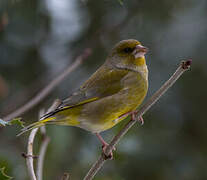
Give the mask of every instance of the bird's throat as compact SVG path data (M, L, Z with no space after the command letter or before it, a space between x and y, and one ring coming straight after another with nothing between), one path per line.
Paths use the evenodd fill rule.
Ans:
M137 66L142 66L146 64L145 59L145 57L143 56L141 57L139 57L135 59L134 64Z

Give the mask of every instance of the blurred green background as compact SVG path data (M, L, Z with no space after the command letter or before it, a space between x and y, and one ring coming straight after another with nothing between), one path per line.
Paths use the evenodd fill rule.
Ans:
M145 122L144 127L138 124L134 126L120 142L114 155L114 161L107 162L94 179L101 180L124 180L128 179L161 180L203 180L207 179L207 122L206 113L207 91L207 63L206 59L207 51L207 0L176 0L172 1L164 0L138 0L124 1L122 6L118 0L105 0L101 1L87 0L0 0L0 114L1 118L10 113L29 100L74 61L76 57L82 53L85 48L91 48L94 52L51 93L36 106L21 116L27 124L37 121L38 111L42 108L48 108L55 98L65 98L81 85L104 61L108 53L114 44L124 39L134 38L140 41L151 50L146 56L149 70L149 90L148 97L159 88L175 70L182 59L193 58L193 63L191 70L185 73L176 83L144 116ZM60 179L64 172L69 172L72 180L82 179L92 164L97 158L101 151L100 144L95 136L79 128L55 126L47 126L47 131L51 139L45 160L44 173L44 179ZM5 166L7 174L18 180L28 179L25 160L20 153L26 151L28 133L17 138L16 135L21 127L14 126L0 127L0 167ZM103 133L104 138L109 141L113 136L126 122L126 120L113 128ZM40 135L38 135L35 144L35 154L39 153Z

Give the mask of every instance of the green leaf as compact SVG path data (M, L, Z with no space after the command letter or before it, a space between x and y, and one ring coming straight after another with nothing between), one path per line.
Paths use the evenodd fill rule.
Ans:
M22 119L20 118L14 118L13 120L9 121L5 121L1 119L0 120L0 126L14 125L18 125L19 126L24 127L24 122L20 120Z
M9 122L11 126L12 125L17 125L23 127L24 127L24 122L20 120L23 118L15 118Z
M8 176L5 172L5 167L1 167L3 168L0 168L0 176L3 176L3 179L1 180L9 180L14 178L10 176Z

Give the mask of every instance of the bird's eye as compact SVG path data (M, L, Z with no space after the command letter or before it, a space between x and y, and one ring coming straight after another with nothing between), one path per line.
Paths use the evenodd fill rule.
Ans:
M128 47L129 48L125 48L122 50L126 53L129 53L133 51L133 49Z

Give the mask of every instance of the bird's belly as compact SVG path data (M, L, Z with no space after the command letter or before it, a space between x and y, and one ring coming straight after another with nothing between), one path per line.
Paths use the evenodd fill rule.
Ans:
M84 105L83 106L79 119L80 124L78 126L92 132L100 132L108 129L112 127L125 118L118 118L122 115L126 113L134 110L140 105L143 100L145 96L147 91L145 85L138 86L133 88L126 88L115 95L110 96Z

